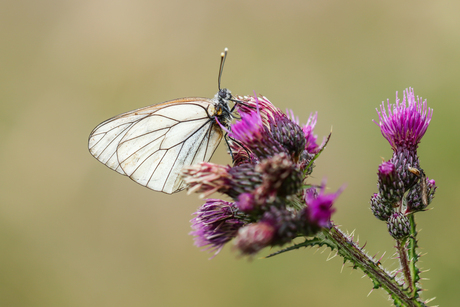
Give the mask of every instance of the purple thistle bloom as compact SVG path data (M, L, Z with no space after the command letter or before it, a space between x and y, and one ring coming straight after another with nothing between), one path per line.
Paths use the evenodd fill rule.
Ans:
M325 227L327 228L331 226L330 219L332 215L336 210L332 206L336 198L340 195L344 188L345 187L340 188L336 193L328 194L324 194L325 188L325 183L323 182L320 192L316 195L316 193L312 192L306 193L305 198L306 203L307 207L305 211L307 219L310 224L316 225L320 227Z
M317 112L314 114L310 114L309 118L307 122L302 129L305 136L306 142L305 148L309 154L315 154L319 151L320 147L316 142L317 140L317 135L314 135L313 132L317 122Z
M406 215L419 211L423 211L433 199L436 188L434 181L429 180L421 168L417 152L418 145L426 132L433 114L433 110L427 107L427 102L420 97L415 98L414 89L410 88L403 91L403 100L401 103L396 92L396 104L391 104L387 100L387 107L383 102L378 110L379 122L374 121L380 128L382 134L389 142L393 150L392 158L388 162L384 162L379 166L378 177L379 193L372 196L370 202L372 211L378 219L387 221L388 230L394 239L402 239L410 235L410 224Z
M259 106L257 103L257 111L251 109L246 112L241 112L241 120L231 125L229 133L230 138L234 139L237 142L231 142L231 146L232 154L237 162L237 165L244 163L255 163L264 158L269 157L276 153L281 152L286 150L273 136L266 124L269 124L269 121L263 122L261 115L264 112L259 112Z
M299 124L299 120L292 111L287 111L288 115L284 114L277 108L265 97L249 96L251 97L238 97L243 103L237 104L237 108L241 116L241 120L233 125L232 124L230 136L245 146L246 150L254 154L256 157L245 154L240 150L240 146L236 146L232 151L233 155L238 157L243 156L248 160L255 160L271 156L275 153L284 152L291 156L294 161L297 162L306 149L307 153L304 156L310 153L317 153L319 150L316 140L317 136L313 134L313 130L316 123L316 113L313 117L311 114L307 124L303 129Z
M196 246L200 247L209 246L205 249L210 249L210 251L215 251L214 256L218 254L222 248L224 244L231 240L237 235L238 230L246 223L237 217L237 207L232 203L217 199L207 199L205 204L195 213L196 217L191 220L193 232L192 230L189 234L195 236L194 240Z
M417 153L417 147L425 133L432 118L433 110L427 107L427 102L418 97L416 99L412 87L404 91L403 101L401 103L396 93L396 104L390 104L388 99L387 108L383 102L380 108L380 113L377 109L379 116L379 123L373 121L380 127L382 135L388 140L393 150L393 156L390 161L395 165L400 178L404 184L404 188L408 189L413 186L417 179L415 175L408 171L408 167L416 168L420 168Z
M274 121L275 116L280 116L284 115L281 110L277 108L264 96L258 96L238 96L237 99L244 102L244 104L237 104L237 109L239 114L241 115L244 113L248 114L254 112L258 113L264 126L268 128L270 127L270 122Z
M229 136L237 140L243 144L248 144L256 142L262 142L265 136L266 132L259 113L254 111L247 113L241 113L241 120L236 122L235 124L231 125L231 131L229 132Z
M230 135L229 144L233 160L233 166L221 166L206 162L187 167L183 171L184 180L189 185L189 192L199 192L203 197L215 192L224 193L233 199L234 203L210 199L198 211L192 222L192 233L195 237L195 244L200 247L207 246L217 254L225 243L236 237L235 244L242 254L251 255L257 253L263 247L284 245L299 236L315 235L320 228L331 226L330 218L335 209L331 206L342 189L333 194L324 194L324 184L320 192L317 188L304 189L305 181L312 171L317 154L323 149L329 138L320 146L316 145L317 136L313 134L317 119L317 114L310 114L307 124L303 127L299 125L299 119L289 110L285 115L266 98L254 96L255 97L237 97L240 103L235 104L241 118L228 128L222 127Z
M382 135L388 140L394 151L405 149L412 151L416 151L418 144L425 133L432 118L433 110L427 107L426 99L422 103L422 98L415 99L414 90L411 87L403 92L403 100L401 104L396 91L396 102L394 105L387 101L387 109L384 102L380 107L380 112L376 109L379 116L379 122L373 121L380 127Z

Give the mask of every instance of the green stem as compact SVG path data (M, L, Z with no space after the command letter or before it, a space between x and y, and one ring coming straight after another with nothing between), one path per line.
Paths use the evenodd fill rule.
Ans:
M410 227L410 234L408 248L407 252L409 260L409 267L411 279L410 289L412 290L411 297L418 298L417 286L416 283L420 280L419 273L419 269L415 266L418 260L418 256L416 252L417 244L416 235L417 235L415 219L414 214L409 215Z
M398 284L394 277L381 268L379 262L366 255L359 246L351 240L335 226L330 229L324 229L322 233L324 240L330 241L330 246L337 248L339 254L352 263L354 268L360 268L373 281L375 289L382 287L384 289L390 294L396 306L418 306L416 307L426 306L423 302L419 301L413 294L413 291L408 293L403 287L403 285Z

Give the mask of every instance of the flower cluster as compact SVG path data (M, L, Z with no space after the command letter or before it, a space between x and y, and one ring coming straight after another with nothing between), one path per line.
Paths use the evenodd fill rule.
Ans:
M195 213L196 217L192 221L192 234L195 238L195 244L200 247L206 246L217 254L226 243L233 239L235 247L244 255L252 255L269 246L281 246L300 236L313 236L323 228L329 228L333 225L330 220L332 214L335 210L332 206L341 190L331 194L325 194L325 182L319 187L306 184L306 179L312 172L315 160L326 146L329 137L320 145L316 144L317 137L313 132L317 118L316 114L310 116L305 126L300 126L292 111L286 115L273 105L267 98L260 96L239 97L236 106L240 118L227 130L230 153L233 159L233 166L224 166L204 162L184 168L183 177L189 188L189 193L194 192L200 193L202 197L207 197L215 192L223 193L232 198L232 202L215 199L207 199L205 204Z
M378 186L379 192L373 195L370 202L372 211L377 218L386 222L390 233L395 239L402 239L409 236L409 223L407 216L416 212L425 210L432 200L436 189L435 181L426 177L424 172L421 168L417 152L418 145L427 130L432 117L433 110L427 107L427 101L415 96L413 88L404 90L402 103L399 99L396 92L396 103L391 105L388 99L386 107L384 102L377 111L379 118L379 122L373 121L380 127L382 135L389 141L393 151L392 159L382 163L378 169Z

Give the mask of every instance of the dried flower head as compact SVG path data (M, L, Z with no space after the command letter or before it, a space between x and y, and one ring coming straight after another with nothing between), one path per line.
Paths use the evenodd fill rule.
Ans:
M203 193L199 196L202 198L207 197L213 193L218 192L226 192L229 188L229 178L230 176L228 172L231 167L223 166L207 162L201 162L201 163L183 168L182 173L184 180L188 185L188 194L195 192L198 193Z

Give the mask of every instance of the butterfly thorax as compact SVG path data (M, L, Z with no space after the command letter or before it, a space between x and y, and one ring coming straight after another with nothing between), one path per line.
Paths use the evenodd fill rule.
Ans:
M214 109L212 113L215 117L216 116L220 123L226 127L228 127L228 126L232 119L232 112L229 106L229 101L231 101L232 95L231 96L231 91L225 88L224 89L220 89L218 93L215 95L213 100L215 104Z

